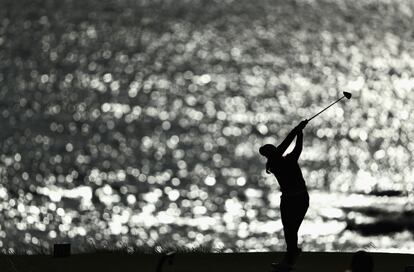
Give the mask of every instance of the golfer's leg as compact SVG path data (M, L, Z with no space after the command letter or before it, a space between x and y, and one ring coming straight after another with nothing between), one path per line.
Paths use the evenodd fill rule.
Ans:
M285 201L282 197L281 199L280 206L281 219L283 227L284 236L287 248L289 248L289 241L288 237L289 233L288 226L288 213L286 205L286 199Z
M293 225L289 225L291 226L284 225L284 231L285 239L287 247L287 251L293 251L297 250L297 241L298 239L297 234L294 229L296 227Z
M281 216L283 227L285 239L287 247L287 251L293 251L297 249L297 231L295 230L296 226L295 221L297 221L296 218L294 206L289 206L286 200L287 199L282 199L280 208L281 212Z
M298 245L298 231L300 222L298 225L298 215L296 214L292 214L290 221L289 234L289 240L288 251L295 252L298 250L297 243Z
M297 217L295 219L294 228L296 236L296 247L297 245L298 240L298 236L297 234L300 227L302 223L308 209L309 205L309 200L305 198L304 200L299 203L298 204L298 209L296 212Z

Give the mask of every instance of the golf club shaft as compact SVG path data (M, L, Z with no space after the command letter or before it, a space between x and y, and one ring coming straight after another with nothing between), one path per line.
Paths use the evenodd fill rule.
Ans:
M346 96L344 96L340 98L325 108L319 112L309 119L308 118L308 122L310 121L317 116L326 110L330 107L338 102L344 98Z

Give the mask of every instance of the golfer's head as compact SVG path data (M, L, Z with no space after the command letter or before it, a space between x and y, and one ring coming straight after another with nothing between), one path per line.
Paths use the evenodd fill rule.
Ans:
M275 146L271 144L265 144L259 148L259 153L267 158L271 157L277 150Z

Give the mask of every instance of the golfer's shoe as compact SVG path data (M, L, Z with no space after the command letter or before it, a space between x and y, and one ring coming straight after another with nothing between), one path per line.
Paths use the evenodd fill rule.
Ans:
M282 260L278 263L276 262L272 263L272 267L281 266L279 265L286 266L292 266L295 262L300 254L301 254L302 250L303 249L299 248L295 251L286 252Z
M288 272L293 270L293 266L286 263L280 262L282 263L272 263L272 272Z

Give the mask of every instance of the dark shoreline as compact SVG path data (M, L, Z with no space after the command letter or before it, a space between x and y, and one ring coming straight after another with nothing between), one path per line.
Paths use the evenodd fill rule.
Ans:
M113 253L110 252L106 253L96 253L72 255L66 258L55 258L51 256L43 255L34 255L30 256L18 255L0 255L0 271L30 271L35 272L40 271L44 272L49 271L75 271L79 272L88 271L129 271L152 272L156 271L160 261L165 258L165 254L139 254ZM252 253L183 253L175 254L163 263L163 269L157 271L176 271L185 272L196 271L201 272L206 271L213 271L217 272L226 271L247 271L251 272L262 271L269 271L271 263L280 259L283 253L281 252L256 252ZM348 268L353 253L349 252L304 252L299 258L297 265L296 271L344 271ZM393 271L403 271L407 265L414 265L414 254L380 253L371 253L374 260L374 271L378 272Z

